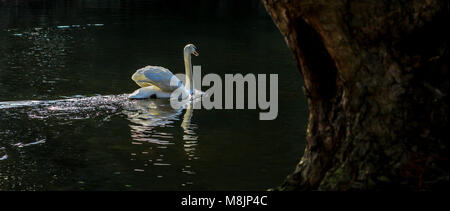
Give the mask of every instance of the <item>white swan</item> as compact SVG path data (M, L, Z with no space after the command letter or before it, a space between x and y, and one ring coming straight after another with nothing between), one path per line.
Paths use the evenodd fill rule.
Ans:
M194 91L192 73L191 54L198 56L196 47L192 44L189 44L184 47L184 55L185 69L186 79L185 81L186 85L184 86L180 79L179 79L169 70L163 67L157 66L147 66L136 71L132 76L132 80L136 82L141 87L128 96L128 98L133 99L142 99L154 97L157 98L170 98L171 93L175 90L179 88L184 92L182 95L188 97L193 95ZM171 85L171 80L173 80L172 83L177 85Z

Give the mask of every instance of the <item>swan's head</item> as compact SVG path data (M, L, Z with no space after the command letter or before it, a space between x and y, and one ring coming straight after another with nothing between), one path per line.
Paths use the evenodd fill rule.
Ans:
M192 54L196 56L199 56L199 52L198 54L196 46L192 44L189 44L185 46L184 49L184 53L187 54L185 53L190 54Z

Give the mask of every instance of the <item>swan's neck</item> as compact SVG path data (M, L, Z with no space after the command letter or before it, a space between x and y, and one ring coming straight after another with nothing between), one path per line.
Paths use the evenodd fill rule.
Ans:
M186 53L185 51L184 55L185 69L186 78L185 83L185 88L190 92L188 93L193 94L194 85L193 83L192 72L191 55L190 53Z

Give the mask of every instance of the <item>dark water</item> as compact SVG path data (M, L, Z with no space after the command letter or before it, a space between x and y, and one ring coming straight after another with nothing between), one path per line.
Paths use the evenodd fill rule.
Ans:
M258 1L175 1L127 1L0 1L0 190L262 190L278 185L295 166L303 152L307 113L305 100L301 92L301 77L282 37ZM128 101L125 94L138 88L130 78L135 70L148 64L164 66L176 73L184 72L182 49L186 43L194 43L199 49L200 56L193 59L194 65L201 65L203 73L279 74L279 115L274 121L258 121L259 110L212 110L172 109L167 100Z

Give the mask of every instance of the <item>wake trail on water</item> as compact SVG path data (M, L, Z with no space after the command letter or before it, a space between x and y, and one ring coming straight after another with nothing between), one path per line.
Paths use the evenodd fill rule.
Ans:
M12 101L6 101L0 102L0 109L18 108L23 107L27 107L47 105L70 105L89 106L109 104L126 103L127 97L126 93L121 95L109 95L101 96L103 95L88 97L78 95L71 97L67 97L63 99L51 100L34 100Z

